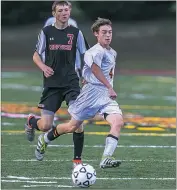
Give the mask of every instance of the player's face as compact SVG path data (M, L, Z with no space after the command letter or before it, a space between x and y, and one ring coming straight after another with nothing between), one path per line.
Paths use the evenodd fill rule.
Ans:
M54 17L55 15L56 20L58 20L63 23L67 22L70 16L71 9L70 6L66 5L58 5L57 4L56 9L54 13Z
M95 36L97 37L99 43L104 46L109 46L112 40L112 27L109 25L105 25L100 27L98 32L96 34L95 32Z

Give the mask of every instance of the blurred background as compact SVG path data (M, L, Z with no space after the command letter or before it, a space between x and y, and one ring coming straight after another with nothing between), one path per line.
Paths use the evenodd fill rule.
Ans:
M116 49L119 55L119 59L117 68L122 69L154 69L158 70L175 69L175 59L176 48L175 44L176 26L176 1L139 1L135 2L127 1L109 1L105 2L93 1L73 1L72 17L78 22L79 27L83 32L90 44L93 45L96 41L91 32L90 27L94 20L99 16L111 19L113 22L113 40L112 45L114 49ZM47 1L43 2L39 1L13 1L15 2L10 1L6 2L2 2L2 42L2 68L7 67L15 66L33 67L32 58L33 51L35 47L38 33L48 17L52 16L51 11L52 1Z
M118 58L115 73L114 88L118 95L117 100L123 112L125 124L121 132L120 146L114 156L124 162L118 170L106 172L100 171L99 164L104 145L104 140L109 130L108 123L97 118L85 122L85 144L83 158L87 160L105 180L99 179L94 188L103 189L176 189L176 179L176 109L176 1L79 1L73 1L71 18L75 19L91 46L96 42L90 28L97 16L111 19L113 24L113 38L111 46L118 52ZM67 135L54 142L55 144L47 153L44 161L39 163L34 158L34 147L37 142L37 133L34 143L30 146L24 134L24 124L29 113L33 113L39 117L41 112L37 107L42 91L42 73L35 65L32 60L38 34L48 18L52 16L51 9L53 1L1 1L1 8L1 90L1 132L2 136L1 183L2 189L23 189L28 187L38 189L46 187L58 188L72 187L66 178L70 173L72 154L72 140L71 135ZM70 118L64 102L62 107L56 114L55 123L64 122ZM43 178L48 175L51 180L61 177L58 184ZM44 180L42 182L30 181L34 179Z

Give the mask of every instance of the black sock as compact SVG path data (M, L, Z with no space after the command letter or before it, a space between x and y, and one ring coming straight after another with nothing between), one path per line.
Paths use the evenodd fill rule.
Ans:
M38 128L37 121L41 119L38 118L37 120L35 117L33 117L29 120L29 124L33 127L31 128L35 128L37 130L41 130Z
M60 136L57 131L56 127L52 127L52 129L48 132L47 136L48 140L52 141Z
M84 137L84 131L80 133L78 133L74 132L73 135L74 150L74 159L81 159L82 149L83 151Z
M108 134L107 137L111 137L117 140L118 142L118 138L117 137L112 135L113 134Z

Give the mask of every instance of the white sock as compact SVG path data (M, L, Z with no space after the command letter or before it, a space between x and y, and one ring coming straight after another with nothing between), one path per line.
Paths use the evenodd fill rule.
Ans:
M48 136L47 138L48 133L45 133L44 136L44 141L48 144L50 142L51 142L48 138Z
M117 146L118 142L118 140L112 137L108 136L106 139L106 143L103 155L103 157L108 156L112 156Z

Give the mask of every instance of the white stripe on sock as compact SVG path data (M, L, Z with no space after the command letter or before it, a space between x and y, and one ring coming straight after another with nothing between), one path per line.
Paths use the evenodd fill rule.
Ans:
M44 136L44 141L48 144L50 141L47 136L48 134L49 133L45 133Z

